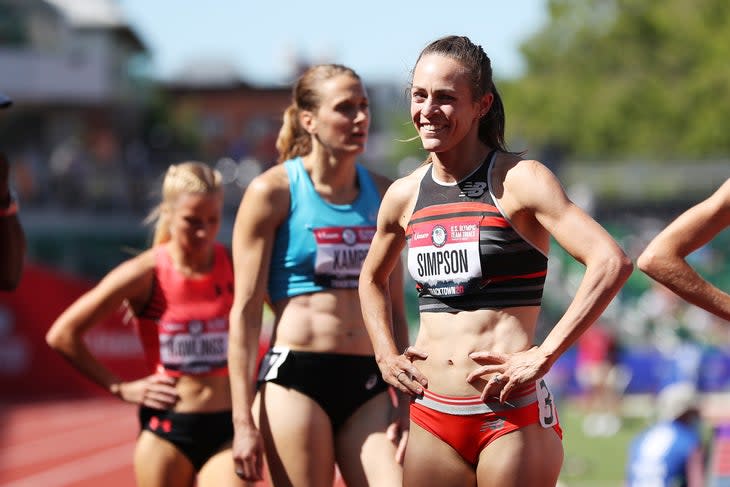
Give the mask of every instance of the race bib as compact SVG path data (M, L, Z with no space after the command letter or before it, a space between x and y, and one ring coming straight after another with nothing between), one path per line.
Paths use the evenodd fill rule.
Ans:
M435 222L424 222L412 225L412 231L409 242L408 259L409 272L415 281L433 296L458 296L466 294L469 282L481 282L482 273L479 248L479 220L475 218L455 218L447 221Z
M215 369L225 367L227 363L228 335L228 323L226 318L218 318L210 320L194 320L184 323L159 323L160 360L166 369L191 374L205 373Z
M314 280L317 285L328 288L357 288L362 264L366 256L375 233L375 226L359 226L357 227L329 227L317 228L313 230L316 246L316 252L314 268Z
M541 425L545 428L551 427L558 423L557 411L554 403L554 399L544 379L539 379L536 384L536 392L538 400L540 419Z
M286 360L290 349L286 347L273 347L265 356L261 362L257 381L262 382L268 381L278 377L278 369Z

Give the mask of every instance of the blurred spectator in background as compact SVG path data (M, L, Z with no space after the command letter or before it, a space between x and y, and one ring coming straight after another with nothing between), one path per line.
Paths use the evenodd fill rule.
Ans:
M687 263L686 258L689 254L706 244L719 233L730 225L730 178L718 190L709 197L683 213L656 236L638 258L637 263L639 268L650 277L664 285L687 301L700 307L726 320L730 320L730 295L711 284Z
M582 402L585 409L583 428L587 436L610 436L616 433L620 428L620 406L621 396L630 378L630 372L618 363L618 342L616 336L606 323L599 321L589 328L582 334L577 343L576 378L581 388Z
M21 276L26 246L25 234L17 217L18 204L9 186L10 166L4 153L0 152L0 257L1 261L0 270L0 291L12 291L18 286ZM13 102L0 92L0 110L9 107Z
M677 382L667 386L660 391L656 401L657 415L657 422L638 434L630 446L626 473L627 477L626 487L700 487L704 485L704 452L700 424L700 399L694 386L685 382Z
M698 386L703 372L701 368L703 355L706 347L704 338L711 333L705 315L715 317L702 310L689 305L665 286L655 281L651 281L651 286L637 301L636 306L642 314L652 344L662 357L663 366L658 378L660 387L675 382L690 382Z

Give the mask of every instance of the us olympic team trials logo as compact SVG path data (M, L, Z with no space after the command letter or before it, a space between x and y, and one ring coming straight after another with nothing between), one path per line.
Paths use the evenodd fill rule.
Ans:
M203 322L199 320L193 320L188 323L188 330L191 335L199 335L203 332L204 326Z
M345 243L349 246L351 246L355 244L357 240L357 238L356 234L354 230L350 228L347 228L343 230L342 234L342 238Z
M431 233L431 239L434 246L438 247L442 247L446 243L447 237L446 231L444 227L440 225L433 226Z

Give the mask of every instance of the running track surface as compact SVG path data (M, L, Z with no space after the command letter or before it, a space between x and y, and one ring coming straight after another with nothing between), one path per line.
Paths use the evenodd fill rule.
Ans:
M138 428L136 406L113 399L102 398L65 401L48 401L33 403L0 404L0 487L129 487L135 485L132 467L132 456ZM710 478L713 486L730 485L730 437L718 437L710 461ZM730 424L726 410L729 398L725 395L721 401L711 401L716 407L710 409L708 416L716 423ZM339 477L333 487L346 487ZM268 483L262 482L255 487L268 487Z
M103 485L107 487L129 487L135 484L131 463L135 439L138 431L135 406L115 400L103 399L87 399L71 401L58 401L5 405L0 406L0 487L53 487L68 486L87 487Z
M129 487L135 485L132 467L132 456L138 428L136 406L113 399L103 398L66 401L50 401L9 405L0 403L0 487ZM345 487L338 478L333 487ZM256 487L266 487L267 483L261 482Z

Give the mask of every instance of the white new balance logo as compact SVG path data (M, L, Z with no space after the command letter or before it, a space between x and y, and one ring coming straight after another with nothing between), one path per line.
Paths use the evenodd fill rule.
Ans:
M460 197L478 198L484 194L487 186L486 182L465 182L461 187L461 192L459 196Z

